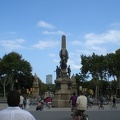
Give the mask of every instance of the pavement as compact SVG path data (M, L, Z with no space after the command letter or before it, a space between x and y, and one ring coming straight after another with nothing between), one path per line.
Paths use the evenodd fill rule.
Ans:
M104 110L100 110L102 109L98 110L98 106L97 105L93 105L92 107L87 109L86 111L107 111L118 110L116 111L120 110L120 104L117 104L117 109L113 109L115 108L111 109L110 106L111 105L104 105ZM44 106L43 111L71 111L71 110L70 106L69 108L52 108L52 106L49 110L46 106ZM28 111L36 111L36 106L38 105L30 105L30 107L25 109ZM4 109L8 107L7 103L0 103L0 110Z

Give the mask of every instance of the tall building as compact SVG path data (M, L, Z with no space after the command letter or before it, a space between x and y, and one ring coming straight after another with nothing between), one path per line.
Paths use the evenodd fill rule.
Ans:
M46 84L52 84L52 75L50 74L48 75L46 75Z

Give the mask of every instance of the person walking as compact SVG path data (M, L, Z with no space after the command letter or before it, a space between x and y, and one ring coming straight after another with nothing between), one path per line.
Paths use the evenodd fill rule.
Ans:
M0 120L36 120L33 115L29 112L20 108L19 106L20 100L20 95L18 91L10 91L7 96L7 101L8 107L7 108L0 111Z
M23 105L24 98L20 92L20 99L19 108L20 106L23 110L24 103Z
M26 102L26 107L27 109L30 108L30 100L28 96L27 95Z
M24 109L26 109L26 97L25 95L23 102Z

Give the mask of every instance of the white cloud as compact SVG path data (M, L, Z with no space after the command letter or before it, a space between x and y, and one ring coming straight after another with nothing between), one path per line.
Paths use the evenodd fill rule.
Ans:
M53 32L48 31L44 31L41 33L48 35L63 35L65 33L62 31L51 31Z
M111 29L115 28L113 29L120 29L120 23L118 21L117 23L113 23L109 26L113 28Z
M79 65L75 64L72 64L70 65L71 69L76 70L80 70L80 63Z
M79 40L75 40L70 43L73 45L82 45L82 42Z
M57 55L50 53L52 54L47 55L51 57L55 57Z
M55 27L55 26L44 21L40 21L37 23L38 27L49 28L50 29L54 29Z
M69 53L69 57L70 57L68 61L68 63L71 67L71 69L75 70L79 70L81 66L80 55L92 55L93 53L93 52L99 55L106 55L108 53L113 52L113 47L118 46L119 48L120 44L120 30L109 30L105 32L100 34L90 33L85 35L84 37L84 41L78 40L71 41L72 49L70 49ZM82 37L81 39L83 40ZM71 51L73 52L70 52Z
M57 63L59 66L60 59L54 59L53 61Z
M11 50L24 48L21 44L26 41L23 39L17 39L15 40L0 40L0 46L4 47L6 50Z
M109 43L120 44L120 30L110 30L105 33L99 34L92 33L86 34L84 38L85 38L86 42L84 43L88 46L95 45L105 44Z
M48 48L53 47L59 44L59 41L54 41L50 40L46 41L40 40L38 43L33 45L32 47L40 49Z
M68 59L68 63L66 64L70 65L71 69L77 70L80 69L80 63L79 64L77 60L79 59L76 60L72 58L70 59ZM77 58L76 56L75 58ZM80 57L79 60L80 61ZM78 64L77 65L77 63L78 63Z
M16 42L19 43L24 43L26 41L23 39L16 39Z

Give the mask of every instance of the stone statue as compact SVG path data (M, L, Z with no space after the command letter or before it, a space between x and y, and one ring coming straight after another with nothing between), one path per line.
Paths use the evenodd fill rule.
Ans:
M71 73L71 71L70 64L67 69L68 75L70 79Z
M38 82L38 78L35 72L33 84L36 85L40 84Z
M62 59L61 57L60 65L61 69L66 69L67 67L67 61L65 57L63 57Z
M60 76L61 69L57 66L56 65L56 70L53 72L56 72L56 78L59 78Z
M72 83L76 83L76 79L74 75L74 73L71 78L71 80L74 82Z

